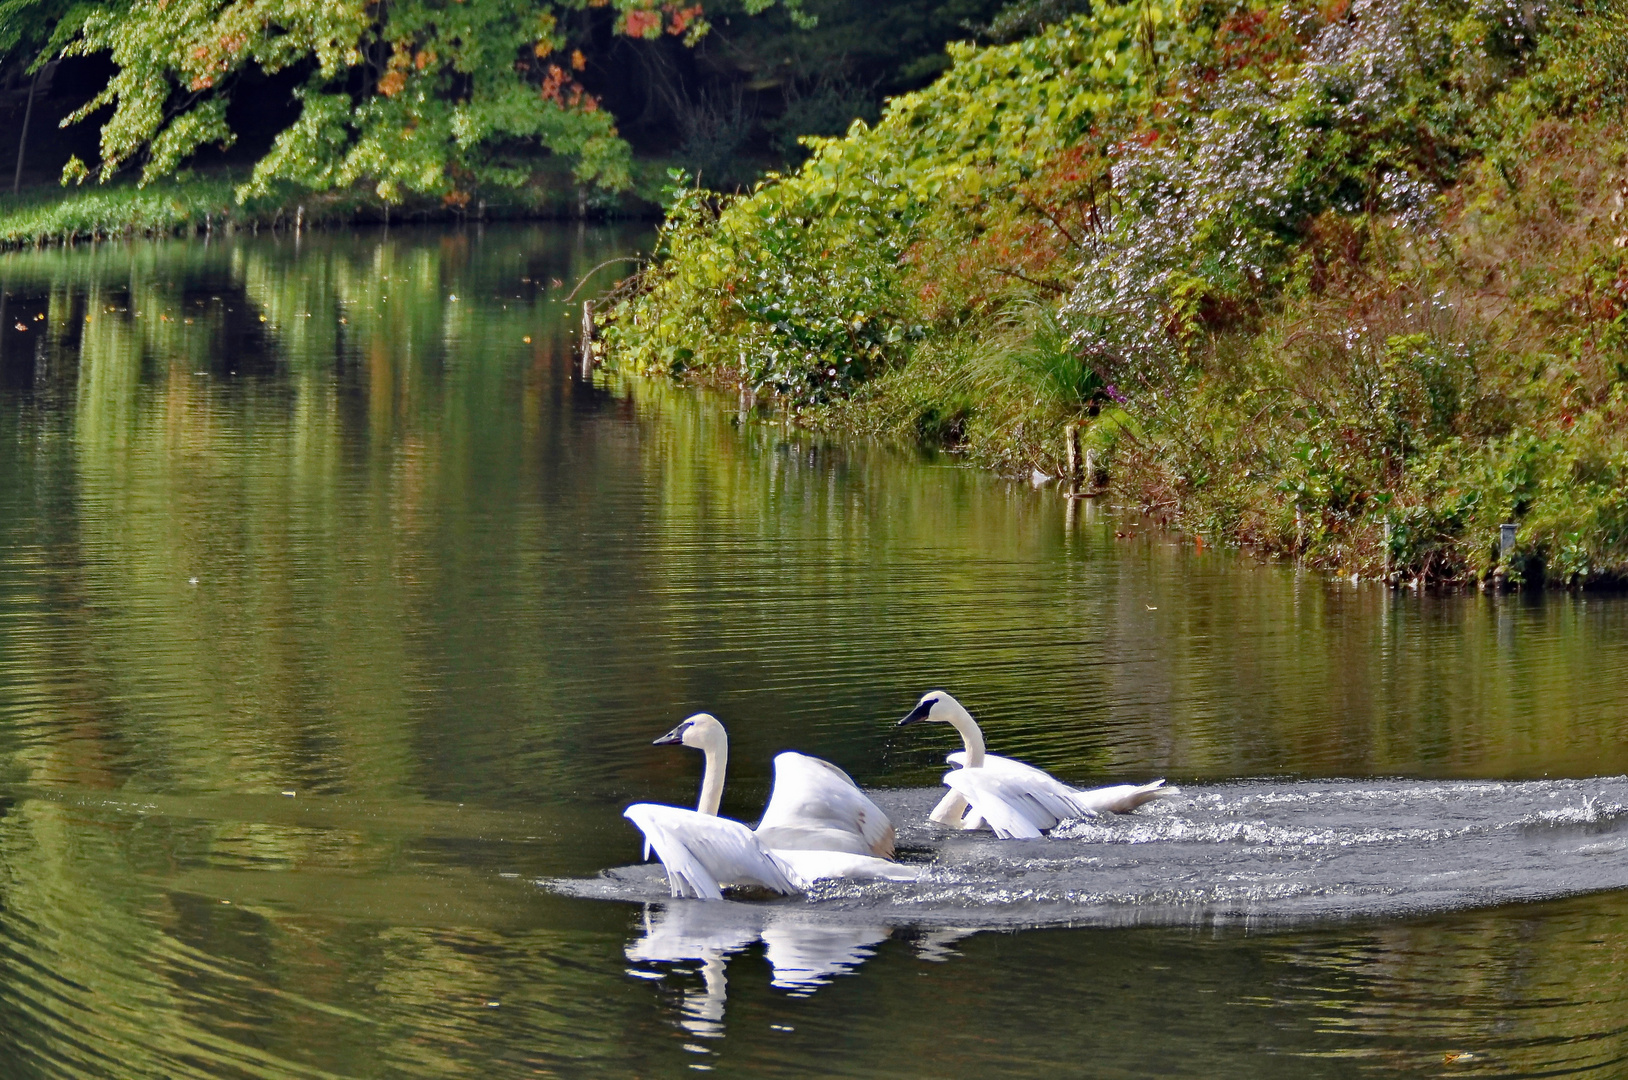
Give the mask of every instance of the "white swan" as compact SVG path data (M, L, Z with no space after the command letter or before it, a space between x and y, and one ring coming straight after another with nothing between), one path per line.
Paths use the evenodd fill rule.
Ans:
M1041 770L1011 759L986 753L982 734L972 716L955 698L943 691L931 691L923 696L915 708L898 722L899 726L922 721L951 724L963 736L965 751L949 754L947 761L958 767L944 776L944 783L952 789L929 814L929 820L954 828L967 829L991 828L1001 839L1034 838L1064 821L1106 812L1123 813L1155 799L1180 794L1177 788L1164 786L1163 779L1144 785L1120 785L1088 790L1073 789Z
M879 878L914 881L917 871L893 861L895 831L891 822L842 770L822 760L791 751L775 757L775 782L768 805L756 830L717 816L727 765L727 733L717 718L702 712L687 719L652 745L681 744L702 750L706 760L697 810L647 803L633 804L623 812L644 834L646 859L653 848L665 868L673 897L721 898L724 886L751 886L782 894L801 892L821 878Z

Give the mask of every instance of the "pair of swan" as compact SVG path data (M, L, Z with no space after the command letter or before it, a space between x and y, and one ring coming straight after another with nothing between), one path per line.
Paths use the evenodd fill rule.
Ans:
M652 745L679 744L702 750L706 761L697 810L647 803L630 805L623 813L644 833L646 859L653 848L665 868L672 896L720 900L723 886L759 888L783 895L805 891L817 880L828 878L915 880L916 870L893 861L895 830L889 819L841 769L823 760L794 752L783 752L774 759L775 779L768 805L756 830L717 815L727 766L727 733L717 718L703 712L688 718Z
M753 887L783 894L806 891L813 882L824 878L914 880L918 870L893 861L895 829L884 813L834 764L799 753L785 752L775 758L775 782L762 819L755 829L718 816L728 752L726 731L716 718L704 712L688 718L652 745L679 744L702 750L706 760L697 810L647 803L632 804L624 813L644 834L646 859L653 848L665 868L672 896L719 899L725 886ZM982 733L968 711L947 692L931 691L898 723L935 722L951 724L962 735L965 749L947 758L956 768L943 778L951 790L928 817L934 823L965 830L989 828L1001 839L1036 838L1062 822L1107 812L1121 813L1179 791L1160 780L1142 786L1122 785L1089 790L1071 788L1039 769L985 751Z

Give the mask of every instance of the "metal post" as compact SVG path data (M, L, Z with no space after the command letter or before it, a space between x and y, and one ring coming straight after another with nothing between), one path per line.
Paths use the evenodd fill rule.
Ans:
M1507 560L1516 543L1517 523L1504 523L1500 525L1499 548L1499 557Z

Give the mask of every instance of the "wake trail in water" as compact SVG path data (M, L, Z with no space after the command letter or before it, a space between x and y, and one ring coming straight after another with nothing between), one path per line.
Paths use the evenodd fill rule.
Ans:
M1292 924L1334 919L1403 916L1628 888L1628 776L1518 782L1360 781L1254 781L1195 787L1129 814L1072 822L1040 841L999 841L986 834L956 834L924 823L942 788L870 793L899 826L902 858L926 868L920 880L911 883L821 882L807 896L740 907L760 908L747 922L786 920L856 927L920 925L974 930L1053 925L1188 925L1196 923ZM658 865L610 869L595 879L542 881L549 888L575 896L636 902L665 902L669 895Z

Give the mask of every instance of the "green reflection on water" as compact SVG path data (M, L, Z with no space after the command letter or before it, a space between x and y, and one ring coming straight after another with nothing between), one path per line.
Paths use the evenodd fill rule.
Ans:
M747 818L763 802L771 754L789 744L838 760L868 784L934 784L948 744L888 725L929 685L947 685L984 717L991 745L1080 781L1168 774L1179 781L1246 774L1587 775L1628 770L1628 607L1617 599L1394 596L1190 547L1094 506L879 448L816 439L743 409L657 384L587 384L571 376L572 308L556 302L583 271L641 238L612 230L511 229L120 246L0 255L0 958L0 1044L17 1076L667 1075L696 1063L742 1074L1325 1075L1609 1069L1623 1054L1623 898L1261 937L1144 930L981 935L944 948L895 930L859 972L802 999L773 988L757 951L730 960L724 1027L698 1032L693 1016L719 972L629 978L623 953L637 918L624 908L552 898L531 882L632 861L638 845L617 811L632 798L693 799L696 762L647 745L684 713L706 707L730 722L736 744L725 810Z

